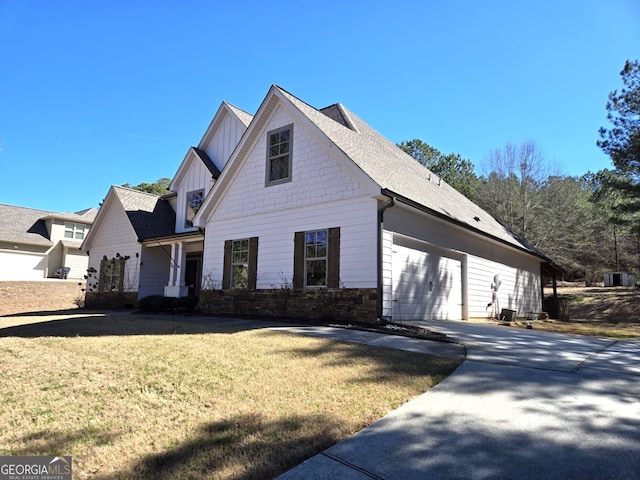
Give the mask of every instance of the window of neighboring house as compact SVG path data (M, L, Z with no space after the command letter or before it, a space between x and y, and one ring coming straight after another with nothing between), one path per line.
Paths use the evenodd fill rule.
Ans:
M124 292L124 274L126 258L118 256L118 257L109 259L104 256L100 264L99 289L98 287L99 292Z
M189 228L193 227L193 220L198 211L202 205L204 197L204 190L200 190L196 191L187 193L186 202L186 206L185 227Z
M301 232L296 232L294 240L294 288L308 288L320 287L339 288L340 228L333 228Z
M267 133L267 155L266 178L266 185L268 186L287 182L291 180L292 166L291 160L293 133L293 124Z
M64 233L64 237L67 238L80 240L84 239L86 226L84 224L80 224L71 222L65 222L64 225L65 229Z
M258 241L258 237L246 238L248 239L230 240L225 242L224 256L223 289L248 289L253 290L256 288L257 276L257 261Z

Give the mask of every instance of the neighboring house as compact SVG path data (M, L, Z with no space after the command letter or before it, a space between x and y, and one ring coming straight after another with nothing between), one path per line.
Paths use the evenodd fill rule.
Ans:
M277 86L272 86L254 117L223 104L198 147L189 150L170 187L175 194L176 227L173 236L142 239L141 248L171 247L164 294L170 297L189 294L189 262L201 262L202 282L201 309L211 313L330 317L354 320L394 319L463 319L486 316L497 304L522 316L541 311L543 269L554 270L550 260L515 236L491 216L387 140L339 103L317 110ZM94 229L85 243L100 233ZM140 275L140 298L145 283ZM146 259L140 269L149 268Z
M71 279L83 279L88 265L88 256L80 248L82 242L88 233L98 210L92 208L74 213L58 213L8 205L0 204L0 280L38 280L46 278L65 277Z

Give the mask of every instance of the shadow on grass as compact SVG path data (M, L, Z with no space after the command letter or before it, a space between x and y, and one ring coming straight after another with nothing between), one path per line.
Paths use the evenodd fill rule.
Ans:
M96 428L88 427L73 432L50 429L37 431L16 439L16 443L22 446L15 448L11 448L6 451L11 455L18 456L63 455L70 455L75 444L98 446L105 445L113 442L120 435L102 431Z
M325 341L318 343L311 347L297 348L289 348L276 353L291 354L298 357L309 357L315 359L325 367L360 364L368 366L367 374L363 373L353 381L359 383L395 381L399 374L409 377L423 377L427 375L431 378L434 385L453 373L458 366L462 364L463 359L432 355L423 353L376 346L363 345L355 349L352 344L334 340L325 339Z
M95 480L190 478L188 479L232 478L237 480L264 479L273 478L336 443L344 434L336 421L322 415L292 416L276 421L266 421L258 415L240 415L232 418L206 424L197 431L192 438L166 451L146 456L134 462L132 466L102 476L98 473Z
M70 309L49 310L27 311L23 311L12 313L7 313L0 316L0 318L15 317L34 317L62 315L72 315L98 313L102 312L89 310L78 308L68 308Z
M42 337L77 337L114 336L157 335L179 335L217 333L231 334L276 325L272 322L263 322L252 320L243 320L220 318L204 318L159 316L120 314L88 314L82 311L71 311L73 316L67 318L46 320L3 327L0 326L0 338L5 337L35 338ZM54 315L65 315L65 311L54 313ZM0 325L3 320L0 316ZM24 314L21 318L28 317Z

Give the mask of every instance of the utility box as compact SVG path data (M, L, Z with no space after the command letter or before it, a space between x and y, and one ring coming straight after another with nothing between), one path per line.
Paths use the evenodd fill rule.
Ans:
M631 275L626 272L613 272L604 274L604 286L607 287L624 286L626 287L635 285L636 279L635 275Z
M68 275L70 271L70 267L62 267L56 270L56 272L58 277L62 279L67 279Z
M516 315L516 311L515 310L507 309L502 309L500 315L500 320L505 322L509 322L513 321Z

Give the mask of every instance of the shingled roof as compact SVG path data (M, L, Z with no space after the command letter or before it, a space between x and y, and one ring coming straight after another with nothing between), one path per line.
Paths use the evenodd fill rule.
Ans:
M75 213L68 212L64 213L60 213L3 204L0 204L0 241L46 246L53 245L48 232L45 220L52 219L88 224L92 223L97 213L97 209L88 209Z
M192 146L192 148L195 153L210 172L215 180L219 179L220 173L219 169L215 165L206 152L197 147Z
M123 207L136 234L139 240L167 236L175 233L175 213L169 203L161 197L156 195L128 188L116 186L112 186L113 191Z
M539 252L525 243L488 213L426 168L339 103L320 110L309 105L279 87L274 86L305 116L323 132L327 137L386 193L393 194L409 203L440 217L469 229L540 256Z

